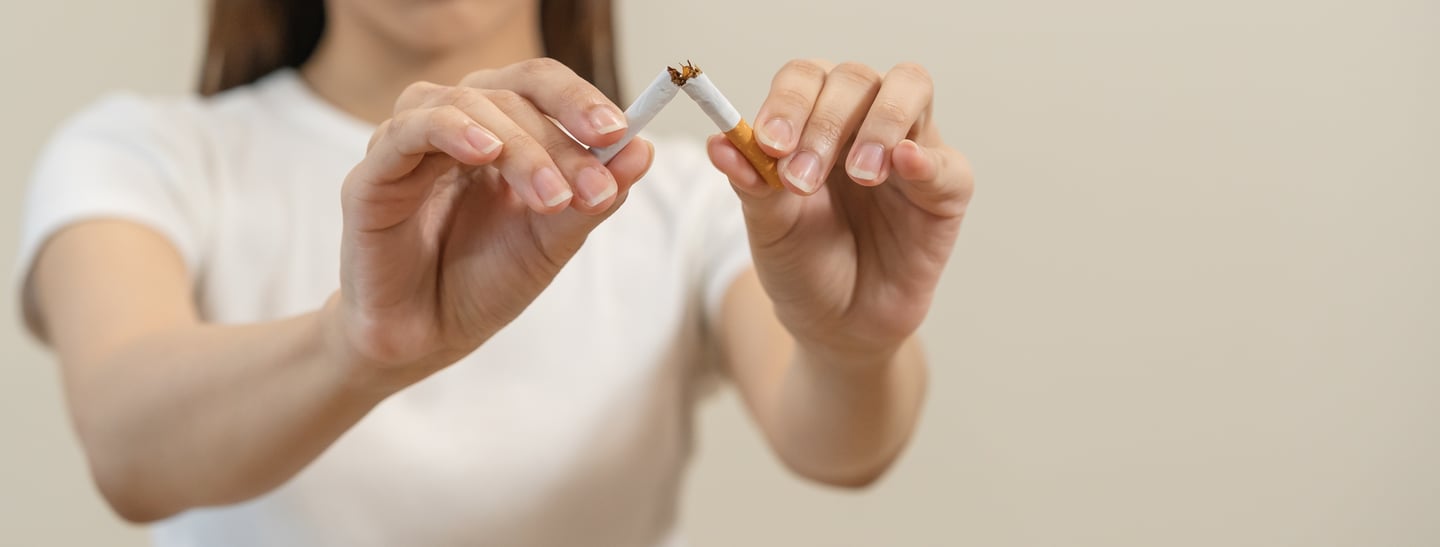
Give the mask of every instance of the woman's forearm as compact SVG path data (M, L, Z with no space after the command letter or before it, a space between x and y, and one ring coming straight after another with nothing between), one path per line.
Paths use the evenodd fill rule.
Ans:
M304 467L386 395L352 383L343 350L327 327L324 310L282 320L239 326L187 325L136 337L85 368L84 375L67 374L67 389L75 422L100 489L121 515L133 521L157 520L188 508L242 501L275 488Z
M927 366L918 337L909 337L894 351L864 356L848 351L801 346L776 317L773 305L753 271L742 273L726 294L717 331L729 372L774 451L795 473L830 485L856 487L870 484L886 470L910 438L919 417L927 380Z
M778 453L790 466L812 478L836 485L857 487L872 483L890 466L910 437L918 420L927 380L926 362L918 339L912 338L885 362L859 362L847 356L826 356L800 348L796 349L773 400L773 442Z

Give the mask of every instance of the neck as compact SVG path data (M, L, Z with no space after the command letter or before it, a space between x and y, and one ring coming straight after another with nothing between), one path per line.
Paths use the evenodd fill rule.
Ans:
M355 117L377 124L392 116L394 102L407 85L419 81L428 81L448 85L456 84L467 74L477 70L502 67L523 60L541 56L543 52L537 10L516 10L520 12L514 19L499 24L475 41L448 49L415 51L380 37L378 32L346 21L332 21L312 56L300 69L301 76L317 95Z

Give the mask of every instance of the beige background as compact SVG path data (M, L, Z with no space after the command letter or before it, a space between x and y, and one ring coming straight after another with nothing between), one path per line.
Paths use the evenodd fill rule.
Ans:
M972 157L982 185L926 332L933 352L934 382L926 418L912 449L882 484L862 496L828 491L790 479L766 452L728 394L703 411L701 446L684 504L685 525L696 546L764 545L1187 546L1440 546L1440 214L1440 1L1295 1L1170 2L1029 0L1017 2L620 0L627 83L640 86L661 65L688 58L701 62L748 113L757 108L770 74L787 57L818 56L887 65L913 59L931 66L939 86L938 116L950 140ZM178 93L191 83L201 28L199 1L8 2L1 8L0 255L14 255L17 201L36 150L60 118L111 87ZM144 533L115 521L94 495L63 417L52 363L17 330L12 293L0 296L0 545L142 545ZM698 112L674 107L656 125L697 135L709 128Z

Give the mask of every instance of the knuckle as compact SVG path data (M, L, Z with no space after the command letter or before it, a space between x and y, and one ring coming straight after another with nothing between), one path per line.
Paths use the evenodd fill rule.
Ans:
M473 88L463 87L455 87L445 104L463 111L472 108L486 100L485 95L479 90Z
M384 124L384 136L381 138L388 140L398 138L409 124L414 114L415 110L407 110L393 117Z
M566 104L581 105L586 105L596 102L595 95L593 92L593 87L586 82L577 80L566 84L559 90L559 95Z
M462 109L454 105L444 105L430 109L426 114L427 132L433 134L439 132L452 125L453 122L467 116Z
M913 117L904 105L893 99L883 99L875 104L871 116L880 122L890 125L905 125L912 122Z
M545 149L540 146L539 141L531 134L521 131L509 136L505 140L504 145L506 150L515 150L528 154Z
M957 181L954 192L955 198L962 203L967 203L973 199L977 183L968 162L962 157L958 157L954 162L959 164L958 168Z
M894 66L886 76L895 75L921 83L927 86L933 86L933 79L929 71L923 66L917 63L911 62L903 62Z
M812 137L821 141L828 147L833 147L841 142L845 126L844 119L836 113L827 111L816 111L811 117L806 132L812 135Z
M540 75L553 73L559 71L569 71L568 67L556 59L548 57L542 57L523 61L519 66L521 72L531 75Z
M971 164L966 156L957 151L951 150L946 150L951 159L949 163L955 166L959 176L967 188L973 188L975 181L975 175Z
M445 89L434 92L434 99L433 104L457 104L461 102L465 93L464 88L454 87L446 87Z
M795 59L787 62L782 68L780 74L789 74L818 80L824 78L828 71L824 64L814 59Z
M527 100L517 92L507 89L485 90L482 95L502 110L508 111L512 111L528 104Z
M875 70L867 65L855 62L845 62L838 65L834 70L830 72L830 77L842 79L851 82L867 86L871 86L878 85L881 80L879 73Z
M543 144L544 149L549 156L553 158L557 158L574 152L578 146L575 142L568 139L551 139Z
M408 85L397 98L392 109L392 115L398 114L403 111L421 106L432 102L434 97L442 93L445 87L428 81L418 81Z
M406 102L406 98L412 101L418 101L434 93L443 86L427 81L416 81L406 86L400 96L402 98L400 102Z
M466 87L471 87L482 88L489 87L487 84L493 79L495 70L491 69L483 69L471 72L461 79L460 85Z
M772 99L781 111L803 113L811 108L814 98L811 94L802 91L792 87L781 87L774 90Z
M367 145L367 153L374 148L375 144L383 138L390 134L390 129L393 124L393 119L387 119L382 122L374 131Z

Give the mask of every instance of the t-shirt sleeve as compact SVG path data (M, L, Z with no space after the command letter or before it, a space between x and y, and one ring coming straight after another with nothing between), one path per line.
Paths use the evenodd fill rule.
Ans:
M65 122L42 152L31 178L22 213L21 236L15 274L17 289L22 287L38 255L50 238L66 227L90 219L116 219L137 223L157 232L174 246L192 273L199 268L204 196L202 181L190 179L195 176L186 159L197 142L183 130L183 120L176 105L160 104L131 95L115 95L100 101ZM25 309L27 324L34 317Z
M700 159L702 163L696 170L702 174L699 184L703 191L697 192L699 201L696 205L701 212L697 217L703 219L701 254L701 270L702 295L706 321L716 325L720 318L720 308L729 289L740 274L753 267L748 237L740 201L725 176L710 164L702 148Z

